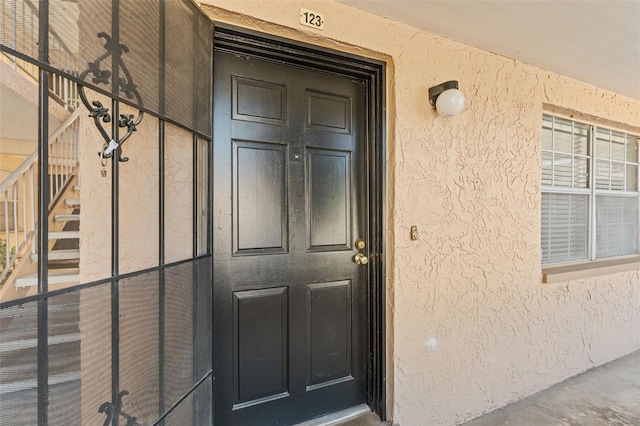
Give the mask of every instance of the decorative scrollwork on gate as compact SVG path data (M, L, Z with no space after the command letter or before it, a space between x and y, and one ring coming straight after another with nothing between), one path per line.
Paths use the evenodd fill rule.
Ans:
M118 77L118 91L124 93L126 98L134 100L139 107L143 105L141 97L131 75L122 58L123 54L129 53L129 48L123 44L116 44L108 33L100 32L97 37L105 39L104 49L107 51L93 62L88 63L87 69L80 74L79 78L83 81L91 75L91 82L96 85L103 84L108 85L113 76L110 70L102 68L102 62L110 56L118 59L118 66L125 77ZM115 150L123 145L137 128L143 118L144 113L140 109L136 118L131 114L121 114L117 122L118 127L127 129L126 133L117 141L113 140L102 123L110 123L112 119L108 109L99 100L89 101L87 97L83 86L81 85L79 91L80 97L83 103L90 112L89 116L93 118L95 124L105 141L104 149L99 154L101 158L111 158ZM123 157L121 149L119 161L123 162L128 161L128 157Z
M110 402L106 402L102 404L99 408L99 413L104 413L107 417L104 422L102 426L110 426L112 423L114 418L122 417L127 420L126 426L143 426L136 422L136 418L128 414L122 410L122 398L130 393L127 391L121 391L118 396L118 399L115 404Z

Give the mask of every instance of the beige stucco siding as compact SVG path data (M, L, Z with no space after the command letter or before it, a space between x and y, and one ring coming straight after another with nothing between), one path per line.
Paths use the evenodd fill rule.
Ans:
M556 108L640 129L640 102L506 58L378 17L332 1L272 1L206 0L203 6L212 19L387 61L388 281L390 408L394 421L402 425L450 425L478 415L640 347L640 274L636 271L558 284L542 285L540 264L541 118L544 108ZM468 102L463 112L456 117L439 117L428 104L428 87L452 79L458 80ZM325 14L325 28L322 32L299 26L298 19L301 6ZM420 240L409 240L409 226L418 225Z

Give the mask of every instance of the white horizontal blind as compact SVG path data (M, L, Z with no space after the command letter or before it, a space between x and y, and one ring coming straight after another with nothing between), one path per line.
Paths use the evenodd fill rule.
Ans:
M636 192L638 191L638 137L605 129L598 128L596 132L596 189L601 190Z
M639 247L638 239L639 199L638 183L639 163L639 137L621 132L592 126L549 115L543 115L542 138L542 201L541 234L542 264L548 264L568 262L638 253Z
M588 255L588 211L589 195L583 194L542 193L542 263L551 263L584 260Z
M589 203L590 133L590 126L560 118L544 115L542 133L543 141L542 164L542 210L541 231L542 263L545 264L584 260L588 259L589 251Z
M633 254L638 252L638 137L607 129L597 128L595 133L596 203L595 211L596 219L596 258Z
M637 233L638 235L638 197L596 195L596 255L598 258L632 254L638 252Z
M559 118L544 115L543 120L543 158L542 166L543 186L574 188L588 188L589 174L589 126Z

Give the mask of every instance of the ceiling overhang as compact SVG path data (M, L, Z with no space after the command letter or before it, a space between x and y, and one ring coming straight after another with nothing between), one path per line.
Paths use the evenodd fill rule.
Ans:
M592 1L426 1L422 0L404 1L338 0L360 9L448 38L495 53L626 96L640 100L640 0L625 1L606 0Z

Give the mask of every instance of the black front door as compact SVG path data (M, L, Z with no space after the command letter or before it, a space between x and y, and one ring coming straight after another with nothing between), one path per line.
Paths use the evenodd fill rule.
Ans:
M366 402L367 265L355 263L356 253L367 254L367 248L357 251L355 241L368 239L365 85L363 81L219 52L215 56L214 81L214 357L216 425L289 425Z

